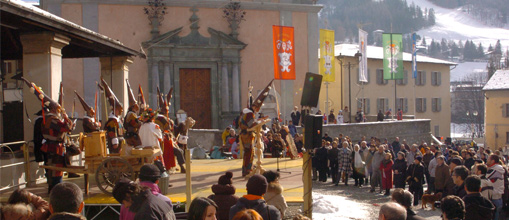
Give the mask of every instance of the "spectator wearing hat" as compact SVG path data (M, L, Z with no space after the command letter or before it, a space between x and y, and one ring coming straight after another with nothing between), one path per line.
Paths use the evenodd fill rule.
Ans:
M157 184L158 184L159 180L161 176L161 171L155 165L151 164L146 164L140 168L139 181L140 179L140 186L149 188L153 195L164 201L171 207L173 207L172 202L169 198L160 193L161 192ZM120 220L130 220L134 219L135 213L130 211L128 207L122 205L120 212Z
M125 178L121 178L115 185L113 189L113 197L126 208L128 208L130 212L135 213L133 220L158 220L162 219L167 220L175 220L176 218L172 208L168 203L159 198L152 193L150 189L134 182L129 179Z
M222 220L229 220L229 212L231 207L236 204L239 198L235 195L236 189L232 184L233 173L229 171L223 175L219 176L218 183L212 186L212 192L215 193L207 197L214 201L218 205L216 215L217 219Z
M268 205L272 205L276 207L280 212L281 213L281 217L284 218L286 209L288 208L288 206L284 197L282 194L283 190L284 191L283 187L279 184L280 174L271 170L270 170L263 173L263 176L267 179L268 185L267 193L263 196Z
M455 195L461 198L462 198L467 194L465 190L465 184L464 182L465 180L468 176L469 171L465 166L461 165L455 167L452 176L452 178L455 185L453 189L453 195Z
M244 209L253 209L259 213L263 218L265 220L280 220L281 216L280 211L275 207L271 205L267 205L266 201L263 199L263 195L267 192L268 183L265 177L258 174L256 174L250 177L246 185L247 190L247 194L240 198L235 205L230 208L229 216L229 220L232 220L235 215L240 211Z
M416 156L414 160L413 159L413 164L408 167L406 181L408 182L409 186L409 190L414 196L414 206L417 206L419 201L423 194L424 167L421 162L422 162L422 156Z

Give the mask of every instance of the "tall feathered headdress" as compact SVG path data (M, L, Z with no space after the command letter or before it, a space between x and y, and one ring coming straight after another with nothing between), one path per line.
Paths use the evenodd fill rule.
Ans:
M45 107L49 109L50 112L56 113L58 109L62 108L61 107L58 103L53 100L43 92L43 90L39 87L37 87L35 83L29 81L23 77L20 78L26 83L26 84L30 89L31 92L36 95L36 97L40 100L42 104L41 104L43 108Z
M140 105L140 112L146 111L149 107L145 100L142 88L140 84L139 85L138 98Z
M265 99L269 94L269 92L272 88L273 79L271 81L258 96L253 102L251 105L251 107L258 107L256 108L260 109Z
M85 102L85 100L78 94L76 90L74 90L74 92L78 98L83 107L83 108L87 114L88 115L90 116L95 115L95 110Z
M103 88L108 101L112 110L119 109L121 113L123 111L123 107L109 86L103 78L101 77L102 90Z
M159 110L158 110L160 114L166 115L168 114L168 110L169 110L166 102L164 98L164 96L160 91L159 87L157 87L157 91L158 101L157 100Z
M127 88L129 103L129 108L130 108L137 104L137 102L132 90L128 79L126 79Z

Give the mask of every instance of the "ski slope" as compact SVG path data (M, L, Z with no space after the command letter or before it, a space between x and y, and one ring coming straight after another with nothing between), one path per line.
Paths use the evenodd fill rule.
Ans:
M455 9L449 9L438 6L426 0L409 0L408 4L414 3L416 5L420 6L423 10L426 8L433 8L435 11L436 21L436 25L425 29L419 30L417 33L422 36L440 41L442 38L455 40L457 41L461 40L464 42L467 40L473 40L475 44L482 43L486 49L490 44L494 46L497 40L501 39L501 44L505 47L509 46L509 30L501 28L487 26L477 21L461 10L461 8Z

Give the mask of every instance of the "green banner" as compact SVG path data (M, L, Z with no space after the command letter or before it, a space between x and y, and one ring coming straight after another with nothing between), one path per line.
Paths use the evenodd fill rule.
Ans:
M402 35L400 34L387 33L382 35L384 57L383 62L383 76L384 80L391 80L402 79L404 78L403 55L402 39Z

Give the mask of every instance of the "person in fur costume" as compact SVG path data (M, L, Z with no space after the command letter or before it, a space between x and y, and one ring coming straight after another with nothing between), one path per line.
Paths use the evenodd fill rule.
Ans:
M232 181L233 173L229 171L224 175L220 176L217 184L212 185L212 192L215 193L207 197L213 200L218 206L216 214L216 218L219 220L229 220L229 213L231 206L235 205L240 197L235 196L236 188L232 185Z
M281 218L284 218L286 209L288 208L288 206L284 197L282 194L283 190L284 190L282 186L281 186L279 182L280 174L277 172L271 171L267 171L263 173L263 175L267 180L268 184L268 188L266 194L263 196L266 201L268 205L272 205L276 207L281 213Z

